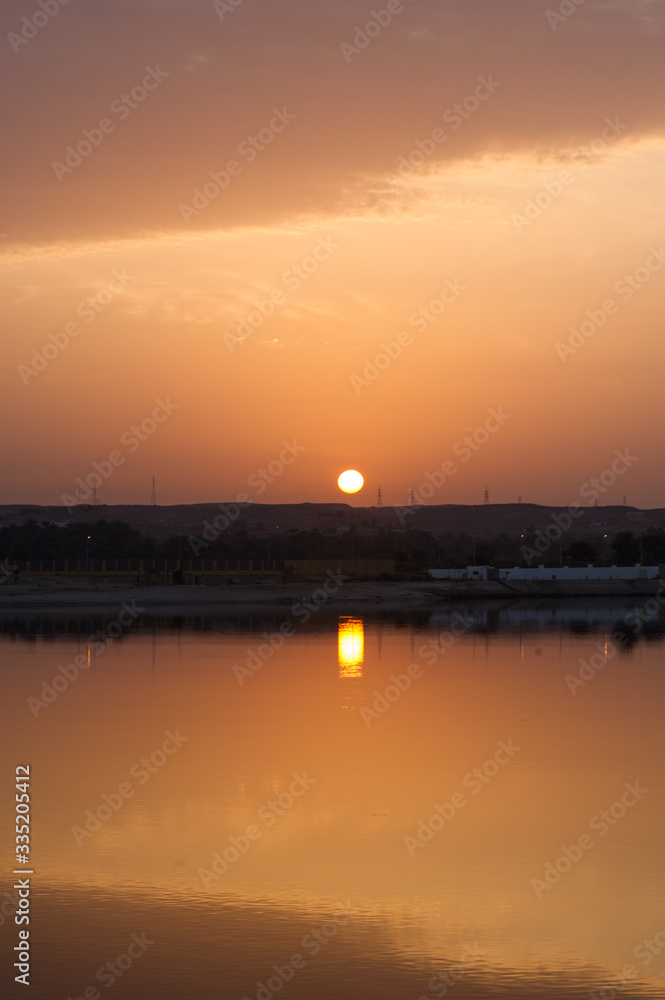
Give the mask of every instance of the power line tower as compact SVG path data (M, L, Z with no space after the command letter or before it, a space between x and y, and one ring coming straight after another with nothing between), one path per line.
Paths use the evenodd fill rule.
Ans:
M153 475L152 480L152 487L150 504L153 506L157 505L156 496L155 478Z
M413 488L411 488L410 495L410 505L415 505L415 501L414 492Z
M99 505L99 501L97 495L97 487L93 485L93 490L92 505L95 506Z
M486 486L484 493L484 498L483 503L486 505L490 503L488 487Z
M77 505L81 505L81 494L80 485L77 484L76 489L76 501Z
M521 504L522 502L522 498L520 494L518 497L518 504Z
M377 505L378 507L382 507L382 493L380 485L378 488L377 501Z

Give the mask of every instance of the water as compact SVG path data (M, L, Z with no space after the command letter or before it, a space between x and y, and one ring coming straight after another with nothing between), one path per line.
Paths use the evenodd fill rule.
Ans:
M140 619L118 639L96 654L85 638L115 619L24 618L0 621L2 675L3 836L0 943L7 994L19 993L11 966L19 932L11 914L14 766L29 763L32 812L30 940L32 1000L105 996L166 1000L382 998L577 998L605 989L603 998L663 997L665 989L665 912L662 629L656 624L619 645L614 627L628 612L628 605L561 603L443 608L431 615L316 617L268 644L285 620L277 614L263 618ZM80 653L90 666L46 704L42 688ZM442 653L451 626L461 634ZM580 684L581 662L596 656Z

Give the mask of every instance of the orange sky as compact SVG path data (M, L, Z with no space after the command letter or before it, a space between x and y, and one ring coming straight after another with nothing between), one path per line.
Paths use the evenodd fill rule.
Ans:
M602 500L662 507L661 429L656 407L662 392L663 229L662 224L663 130L661 58L665 12L649 0L589 0L568 17L553 19L547 0L396 2L380 26L363 4L243 0L236 7L189 0L113 2L64 6L45 23L23 4L9 0L1 11L6 48L1 80L12 98L6 111L2 230L3 390L0 405L5 428L1 502L57 502L98 466L109 472L97 491L101 502L147 502L154 473L161 503L233 499L240 491L259 501L335 500L338 472L356 466L367 482L356 503L397 502L449 459L456 469L429 502L480 502L486 484L492 500L570 504L584 483L611 467L617 448L636 458ZM286 440L303 450L259 495L247 479L279 458ZM492 409L507 416L462 462L458 441L484 427ZM163 423L152 422L157 399L173 405Z

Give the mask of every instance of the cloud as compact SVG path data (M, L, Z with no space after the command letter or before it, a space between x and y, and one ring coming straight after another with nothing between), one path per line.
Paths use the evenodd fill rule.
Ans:
M544 14L557 6L525 0L454 0L443 7L434 0L406 3L381 32L347 62L339 46L353 41L366 19L356 3L316 4L302 0L276 4L270 0L244 0L221 20L209 2L107 2L67 5L16 52L7 51L1 81L12 97L3 126L12 141L3 166L7 201L0 227L11 235L2 245L133 236L152 233L273 225L338 213L350 190L371 190L412 146L441 123L441 114L473 93L480 76L493 74L501 87L434 152L428 167L479 157L562 152L595 136L607 116L621 115L631 128L622 142L663 134L662 49L665 9L649 2L587 2L553 32ZM205 209L185 223L179 208L232 159L239 160L241 171ZM52 166L106 117L115 127L59 182ZM250 161L237 153L240 144L266 127L276 109L286 108L296 119ZM110 108L140 84L148 67L159 66L169 76L122 118ZM3 7L3 33L20 31L26 5L11 1Z

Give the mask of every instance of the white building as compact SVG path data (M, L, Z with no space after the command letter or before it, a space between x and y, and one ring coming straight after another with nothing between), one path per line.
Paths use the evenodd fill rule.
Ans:
M633 580L657 579L659 575L659 566L644 566L637 564L628 567L608 566L595 566L590 564L585 567L546 567L542 565L535 567L524 567L516 566L511 568L499 569L489 566L468 566L464 569L429 569L429 576L434 580L477 581L497 580L508 581L534 581Z
M545 567L541 565L537 567L516 567L499 570L499 579L508 581L523 580L560 580L564 581L601 580L619 580L656 579L659 575L659 566L642 566L638 564L631 566L595 566L590 564L585 567Z
M461 581L466 580L466 569L429 569L429 574L432 579Z

